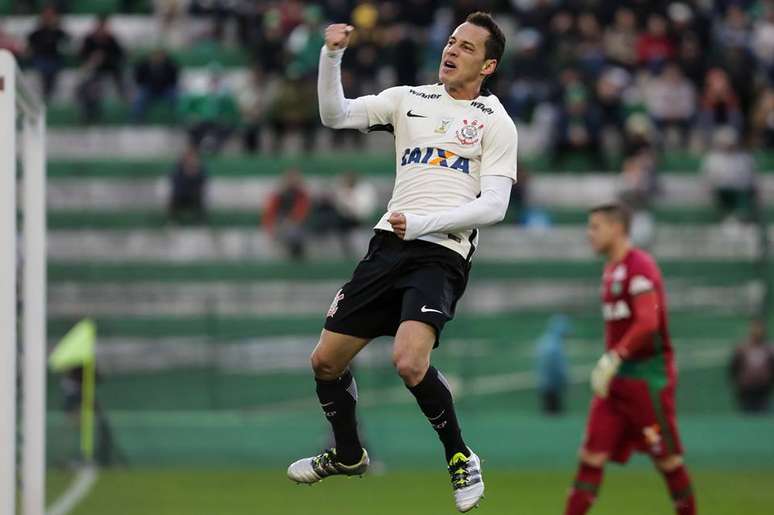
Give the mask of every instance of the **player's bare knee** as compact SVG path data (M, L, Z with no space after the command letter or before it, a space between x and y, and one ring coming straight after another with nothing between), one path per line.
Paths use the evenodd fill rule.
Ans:
M316 378L324 380L333 380L340 376L344 371L346 367L333 361L316 350L310 355L310 363L313 371Z
M427 370L427 365L423 359L419 359L415 356L408 353L404 353L396 352L393 356L393 364L398 374L403 380L406 385L410 386L414 386L422 380Z
M587 465L594 467L600 468L604 466L608 460L609 457L607 453L601 452L592 452L585 449L581 449L579 453L579 457L581 462Z
M665 473L669 473L674 471L683 465L684 461L682 455L671 455L666 457L654 459L655 464L657 468L661 471Z

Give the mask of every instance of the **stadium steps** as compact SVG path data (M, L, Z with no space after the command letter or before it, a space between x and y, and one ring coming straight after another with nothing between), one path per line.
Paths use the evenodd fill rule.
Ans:
M285 250L266 233L255 228L204 228L169 226L161 229L111 230L62 230L50 231L48 239L48 258L54 261L71 262L97 261L120 262L139 260L162 261L172 263L203 261L243 262L249 260L271 260L286 259ZM713 225L682 225L658 225L651 249L660 259L717 260L753 260L758 253L759 237L756 227L748 226L729 226L723 229ZM503 226L489 229L482 233L482 242L476 254L478 260L525 261L563 257L569 261L587 261L593 257L586 240L584 226L559 226L545 229L531 230ZM341 259L343 255L340 241L331 235L322 237L317 235L309 241L307 252L308 260ZM354 249L365 249L373 233L365 228L353 233L352 240Z
M178 48L173 47L168 50L182 68L201 68L216 62L222 68L242 68L249 65L250 59L247 50L235 46L225 45L212 40L202 40L200 35L208 33L212 25L208 18L186 17L184 27L186 43ZM146 55L149 50L163 43L160 33L159 19L153 16L135 15L114 15L111 20L111 26L114 33L127 50L129 65ZM77 44L66 55L65 66L74 69L80 65L77 55L78 43L94 28L94 15L66 15L62 18L62 26ZM38 22L38 16L14 16L5 16L3 27L8 34L23 41L35 29Z
M307 174L319 176L334 176L340 173L343 167L356 170L368 176L393 176L395 171L395 159L392 153L374 155L357 152L335 152L310 155L280 156L224 156L208 157L205 162L211 174L218 177L240 177L275 176L289 167L297 167ZM175 159L118 159L114 158L68 159L52 159L48 164L48 176L52 179L79 178L114 178L119 179L156 178L166 176L175 164ZM696 174L700 168L702 155L684 152L671 152L664 155L659 164L663 174ZM555 172L557 167L548 156L522 156L521 167L532 172ZM762 172L774 174L774 152L758 151L755 155L758 169ZM560 169L565 173L554 174L565 180L572 180L574 172L590 172L596 169L585 167L582 160L577 160L574 167L572 161ZM618 174L612 173L600 174L612 180Z
M81 263L50 262L48 266L48 280L53 283L64 282L96 283L101 282L121 283L125 282L150 281L166 283L187 282L240 282L273 280L318 281L347 279L351 274L356 260L335 260L298 263L284 261L262 262L226 262L222 261L187 263L151 262L136 261L108 263L103 262ZM550 278L556 280L599 279L602 264L600 260L588 261L545 260L535 261L507 262L477 261L472 268L471 277L475 280L521 279ZM749 261L729 260L716 261L662 260L660 265L667 280L674 278L684 280L700 280L715 284L732 284L754 280L758 275L757 265Z
M323 314L316 316L233 317L217 316L203 316L180 317L149 316L145 317L101 317L97 319L99 340L114 338L199 338L204 335L214 343L260 337L264 338L306 335L313 338L318 335L323 322ZM472 317L461 313L444 333L450 338L470 338L493 339L499 341L528 339L532 341L542 334L553 311L533 312L521 310L514 312ZM743 315L735 314L688 312L677 312L671 315L671 328L675 337L684 336L694 338L740 338L746 334L747 318ZM602 335L602 325L598 311L586 309L578 313L573 313L573 337L583 339L600 339ZM78 321L81 317L51 317L48 324L48 334L51 341L58 339Z
M48 230L76 230L93 229L102 230L157 229L170 223L166 211L152 209L135 211L121 210L58 210L49 210L48 217ZM659 224L688 224L703 225L721 222L719 212L708 208L673 208L667 207L654 209L655 218ZM203 225L212 228L241 228L256 227L261 224L261 208L257 206L252 210L232 210L220 209L208 212L207 221ZM580 209L549 208L544 211L553 225L583 225L587 218L587 211ZM774 207L769 207L764 213L768 224L774 224ZM381 215L380 214L370 220L375 223Z
M145 14L149 15L153 13L153 4L152 0L134 0L130 3L123 0L72 0L67 3L67 12L72 15L112 14L115 13L132 13ZM0 0L0 15L12 15L29 9L29 2L24 2L20 0Z

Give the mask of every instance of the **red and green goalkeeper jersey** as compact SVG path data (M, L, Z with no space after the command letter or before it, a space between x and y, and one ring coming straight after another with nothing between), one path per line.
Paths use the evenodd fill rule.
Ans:
M654 259L647 252L633 247L620 262L606 264L603 275L602 296L603 317L605 321L605 337L607 350L616 350L624 361L618 375L640 378L665 385L676 378L673 350L669 333L666 300L661 272ZM641 331L643 324L656 330Z

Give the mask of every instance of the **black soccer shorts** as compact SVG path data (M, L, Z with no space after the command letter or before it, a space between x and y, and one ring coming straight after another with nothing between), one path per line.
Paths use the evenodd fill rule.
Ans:
M356 268L350 281L345 284L336 295L327 314L325 325L326 330L363 338L374 338L380 336L394 336L401 322L408 320L417 320L431 325L436 331L435 348L439 344L441 332L445 324L454 317L456 305L466 289L470 263L456 252L443 246L421 240L405 241L388 231L378 230L370 242L368 252Z

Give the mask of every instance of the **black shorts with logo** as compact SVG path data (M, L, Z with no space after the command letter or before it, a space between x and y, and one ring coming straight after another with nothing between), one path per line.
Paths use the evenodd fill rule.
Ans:
M337 294L328 312L325 324L326 330L363 338L373 338L387 335L394 336L401 322L408 320L417 320L431 325L436 331L436 348L439 344L440 334L446 322L454 317L456 305L466 289L470 263L458 253L441 245L421 240L405 241L388 231L378 230L370 242L368 252L356 268L350 281L345 284Z

